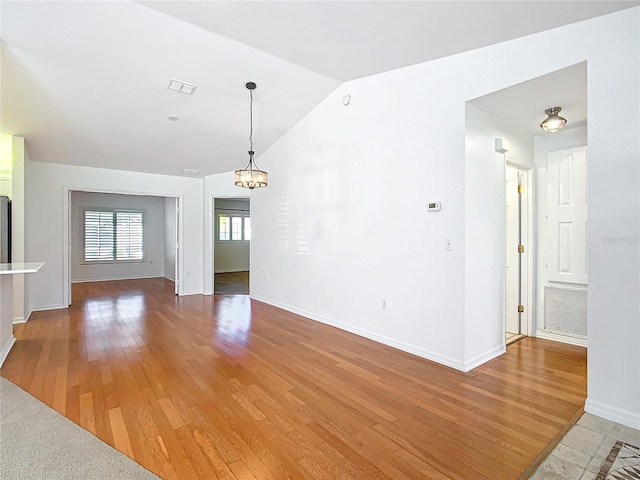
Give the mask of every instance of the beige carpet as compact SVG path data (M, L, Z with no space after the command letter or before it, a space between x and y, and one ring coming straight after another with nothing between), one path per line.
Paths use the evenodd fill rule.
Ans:
M89 480L159 480L156 476L113 448L81 428L4 378L0 378L0 480L65 480L70 479Z

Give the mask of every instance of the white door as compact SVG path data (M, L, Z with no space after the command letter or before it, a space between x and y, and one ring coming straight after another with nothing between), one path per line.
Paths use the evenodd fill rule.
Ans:
M547 170L547 204L545 236L547 281L558 282L587 285L587 155L586 146L578 149L552 152L548 155Z
M537 335L586 346L587 326L587 286L588 282L587 259L588 200L587 195L587 147L578 147L572 149L549 152L546 167L541 173L540 183L541 206L541 225L539 279L537 291L538 307Z
M515 334L520 333L518 306L520 302L519 289L520 291L520 271L518 247L520 243L520 202L518 190L520 172L517 168L507 165L505 170L506 184L506 308L506 332Z

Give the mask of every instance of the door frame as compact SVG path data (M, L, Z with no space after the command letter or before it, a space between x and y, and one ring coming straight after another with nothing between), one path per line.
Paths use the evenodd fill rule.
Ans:
M544 303L544 293L543 277L541 273L535 277L535 289L536 295L535 302L535 314L534 318L535 330L533 335L537 337L561 342L584 347L588 347L588 332L586 338L574 337L570 335L561 335L543 330L545 322L543 305ZM584 150L586 153L586 162L585 166L587 173L587 178L586 183L588 187L589 149L588 142L574 147L562 148L547 151L544 166L548 165L549 154L554 153L564 153ZM536 192L542 199L546 198L548 175L546 168L538 168L538 182L536 186ZM541 267L547 252L539 251L534 266L537 272ZM546 215L546 207L540 206L539 211L536 212L536 216ZM535 251L543 248L542 241ZM540 234L543 234L543 229L540 225ZM588 261L588 252L585 259ZM588 329L588 318L587 320L587 331ZM587 318L589 313L587 308ZM588 292L588 283L586 289Z
M207 229L209 241L208 249L210 249L211 255L210 262L209 259L204 259L211 265L211 272L209 276L211 281L211 285L210 292L207 286L207 280L205 277L205 291L204 295L213 295L215 292L215 284L214 280L215 272L215 223L216 219L215 206L215 199L249 199L250 209L251 212L251 194L240 192L237 194L210 194L208 202L209 208ZM249 246L251 258L251 242Z
M524 188L521 199L521 225L523 230L522 239L525 249L522 255L522 269L521 273L522 289L521 297L525 308L521 320L521 334L528 336L535 336L535 273L534 266L536 246L535 241L534 202L534 184L533 167L525 167L507 154L505 158L505 175L502 184L506 186L506 167L516 168L522 175L522 184ZM505 299L504 303L505 315L503 326L503 337L506 343L506 269L503 273L505 279L504 284ZM506 245L506 207L503 214L505 219L504 241ZM505 206L506 204L506 190L505 192Z
M149 196L165 198L176 198L179 217L177 220L177 229L178 243L181 247L183 243L183 195L155 193L125 190L98 189L92 188L63 186L63 240L62 244L63 248L62 256L63 276L63 305L70 306L72 302L71 254L72 240L71 230L72 226L71 221L71 210L72 206L71 195L73 191L93 193L119 194L123 195L140 196ZM183 296L183 249L179 248L176 258L176 281L178 285L176 295Z

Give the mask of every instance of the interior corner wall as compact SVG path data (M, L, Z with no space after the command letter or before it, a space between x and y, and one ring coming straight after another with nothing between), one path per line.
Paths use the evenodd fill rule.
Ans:
M499 233L490 228L477 231L481 238L466 236L466 229L482 223L483 209L468 209L467 175L472 179L476 168L465 161L465 105L467 101L587 60L588 72L590 197L589 394L588 408L630 423L640 417L640 353L638 227L639 217L638 86L639 6L615 13L465 53L345 83L335 91L258 159L270 174L270 187L255 193L251 203L253 228L251 292L253 297L463 370L470 360L491 353L486 346L477 348L472 337L465 343L465 329L475 321L478 331L489 327L493 312L468 308L465 295L476 281L467 283L467 272L474 267L474 258L465 256L467 242L490 243ZM442 201L442 212L426 213L427 201ZM501 286L492 293L491 309L504 296ZM617 245L606 244L602 238L624 238ZM443 249L446 237L453 241L453 251ZM351 103L344 107L341 97L351 94ZM501 266L496 261L490 276Z
M128 279L161 277L164 273L164 230L165 198L157 196L125 195L89 192L73 191L71 195L72 208L71 215L71 274L72 282L86 282ZM84 264L83 257L82 211L86 207L125 209L138 209L144 212L143 232L144 246L144 259L140 262L105 263Z
M203 220L202 179L83 167L44 162L27 161L26 165L25 216L27 232L26 241L26 257L31 261L42 261L46 263L38 273L29 276L29 300L32 310L40 310L66 307L64 267L64 244L67 234L64 230L65 209L68 202L67 191L72 190L180 197L182 202L183 250L183 282L181 295L202 293L203 246L202 242Z
M506 226L505 155L495 151L495 138L501 138L509 142L510 149L507 155L511 161L524 168L533 166L533 141L529 135L511 131L497 119L473 106L472 102L466 104L465 203L465 311L470 313L465 317L465 370L469 370L500 354L505 352L505 276Z

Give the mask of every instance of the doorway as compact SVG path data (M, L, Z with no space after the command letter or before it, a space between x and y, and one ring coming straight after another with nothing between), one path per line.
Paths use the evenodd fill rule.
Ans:
M581 146L568 149L549 151L543 168L539 168L539 217L540 223L539 252L537 264L537 336L587 347L587 298L588 282L587 241L588 219L587 176L587 146Z
M530 305L528 301L529 280L528 253L530 243L528 221L529 204L528 171L521 169L514 165L507 163L505 167L506 238L505 267L505 337L507 345L519 340L528 334Z
M248 295L250 283L250 252L251 230L250 201L248 197L238 198L213 198L213 209L214 213L213 220L213 263L213 290L214 294L223 294Z
M163 277L172 282L175 295L181 294L181 254L179 246L182 235L180 212L182 196L171 197L160 195L78 189L66 189L63 222L64 239L63 260L64 295L69 307L72 303L72 283Z

